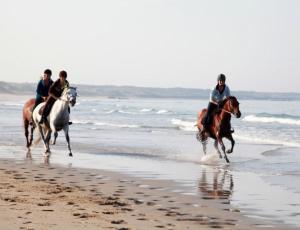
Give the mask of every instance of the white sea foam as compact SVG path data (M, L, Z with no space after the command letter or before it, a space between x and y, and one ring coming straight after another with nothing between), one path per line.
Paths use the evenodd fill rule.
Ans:
M158 109L157 114L164 114L170 112L168 110L162 109L160 110L159 111Z
M123 124L118 124L110 123L100 122L96 122L95 125L100 126L108 126L112 127L127 128L136 128L141 127L137 125Z
M197 128L195 126L196 122L186 121L184 121L180 119L172 119L171 121L173 125L177 126L180 130L187 131L197 131Z
M287 118L271 117L266 117L253 115L249 115L245 117L244 116L243 120L248 122L252 122L269 123L276 123L292 125L299 125L300 127L300 120L298 119Z
M0 102L0 106L9 106L16 107L20 107L24 106L24 104L11 102Z
M205 154L207 155L203 155L200 161L202 164L209 165L219 165L217 164L221 161L220 160L217 154Z
M110 114L116 112L118 110L110 110L105 112L106 114Z
M122 110L117 110L117 112L125 114L139 114L136 112L128 111Z
M145 108L143 109L141 109L140 112L144 113L153 111L155 109L151 109Z
M88 124L98 126L107 126L111 127L126 128L136 128L140 127L139 125L125 124L119 124L104 122L94 122L87 120L74 120L73 123L76 124ZM95 129L97 128L92 128Z
M282 140L278 139L272 139L257 135L256 137L249 135L250 136L244 135L237 135L235 134L233 135L234 139L241 140L251 143L264 144L277 145L281 145L291 147L300 147L300 143L289 141Z

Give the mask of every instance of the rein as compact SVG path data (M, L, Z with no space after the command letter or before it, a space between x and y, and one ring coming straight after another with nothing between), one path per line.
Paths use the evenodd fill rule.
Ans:
M235 115L233 113L227 110L222 108L221 110L231 115ZM216 104L214 105L218 105L219 104L211 101L211 103Z
M233 113L227 110L222 108L221 110L231 115L235 115Z
M69 102L69 101L62 98L57 99L60 100L64 102Z

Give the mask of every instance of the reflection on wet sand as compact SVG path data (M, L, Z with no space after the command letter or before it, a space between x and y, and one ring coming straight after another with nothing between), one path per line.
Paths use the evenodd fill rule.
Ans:
M201 173L201 175L198 186L202 199L225 199L229 200L232 195L233 191L234 184L233 182L233 178L230 172L226 170L214 169L210 170L210 172L207 172L206 168L204 168Z
M31 151L30 149L27 149L26 155L26 159L32 160L32 156Z

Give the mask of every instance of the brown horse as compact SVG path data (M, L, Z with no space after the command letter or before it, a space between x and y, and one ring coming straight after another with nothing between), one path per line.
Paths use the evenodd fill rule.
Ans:
M32 143L33 139L33 134L35 127L35 126L34 122L30 123L31 119L32 109L35 104L35 100L34 98L30 98L25 104L23 108L23 121L24 129L26 140L26 145L28 149L29 149ZM29 134L30 133L30 140L29 138ZM29 128L30 128L30 132L29 132Z
M200 133L203 128L202 121L206 113L207 109L203 109L198 115L197 122L197 127L199 131L197 134L197 139L202 142L204 154L206 154L207 137L212 137L215 141L214 145L218 153L220 158L223 158L218 148L218 144L220 144L223 152L224 153L224 157L227 163L229 163L226 153L232 153L235 142L232 136L233 130L231 129L231 125L230 121L231 119L231 115L233 115L237 118L241 118L241 113L239 109L239 103L236 98L237 97L230 96L223 102L221 108L220 112L214 114L213 121L205 135L203 137ZM231 149L226 151L225 146L222 140L224 137L231 141Z

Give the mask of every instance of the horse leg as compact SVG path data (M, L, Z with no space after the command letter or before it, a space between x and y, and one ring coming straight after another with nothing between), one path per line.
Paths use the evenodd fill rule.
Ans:
M30 137L29 146L33 145L32 144L33 139L33 135L35 127L32 123L31 128Z
M24 132L26 139L26 145L28 149L30 147L29 138L28 140L29 131L28 130L29 126L29 122L26 120L24 120Z
M54 139L52 143L54 146L56 144L56 140L58 136L58 132L56 131L54 131Z
M39 132L43 142L45 150L45 152L46 154L48 150L45 138L44 134L43 129L39 123L38 126Z
M72 157L73 156L72 153L70 145L70 140L68 132L68 127L67 127L63 129L65 134L66 140L68 144L69 156Z
M206 155L207 143L207 141L202 141L202 144L204 155Z
M218 142L221 146L222 150L224 154L224 157L227 163L229 163L229 159L227 158L225 146L222 140L223 139L219 137L218 140Z
M216 139L214 142L214 146L216 150L219 155L219 158L222 158L221 152L219 151L218 146L218 142Z
M231 134L229 134L231 135L226 138L231 141L231 149L229 150L227 150L228 155L229 154L233 152L233 147L234 149L235 142Z
M49 143L50 143L51 133L51 129L48 129L47 132L45 140L46 140L47 147L47 151L45 152L50 153L51 153Z

